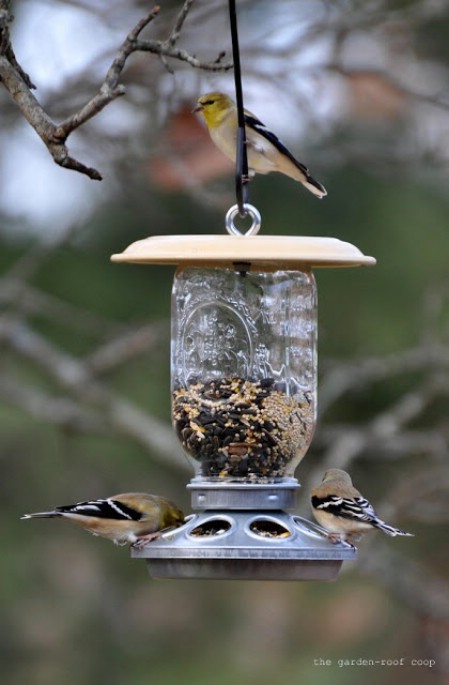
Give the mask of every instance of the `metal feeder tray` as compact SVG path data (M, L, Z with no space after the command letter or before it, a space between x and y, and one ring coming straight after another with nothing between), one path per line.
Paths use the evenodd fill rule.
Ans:
M314 523L286 511L294 509L296 492L300 486L295 478L287 478L277 483L213 482L194 477L187 487L191 494L192 508L201 512L189 516L181 527L168 531L141 549L132 548L132 557L146 559L150 576L157 578L175 578L277 580L332 580L336 578L344 560L355 560L358 554L353 546L344 542L334 544L329 541L325 530Z
M181 527L168 531L141 549L132 549L132 557L146 560L150 576L157 578L168 578L282 580L334 580L337 576L343 561L356 559L357 553L355 548L344 542L333 544L327 539L326 532L315 524L299 516L277 511L208 510L188 517Z

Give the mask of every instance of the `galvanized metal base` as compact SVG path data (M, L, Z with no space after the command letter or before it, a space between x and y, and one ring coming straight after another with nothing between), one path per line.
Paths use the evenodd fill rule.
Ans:
M179 528L167 532L141 549L132 549L133 558L146 559L150 576L157 578L242 579L267 580L331 580L335 579L344 560L354 560L357 555L355 548L344 542L333 544L329 541L324 530L306 519L280 511L250 511L217 509L205 511L188 517L185 524Z

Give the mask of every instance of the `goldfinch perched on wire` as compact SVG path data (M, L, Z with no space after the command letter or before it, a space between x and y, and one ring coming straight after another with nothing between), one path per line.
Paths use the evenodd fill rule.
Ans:
M311 495L312 510L316 520L328 533L328 537L331 542L336 543L343 540L347 542L356 541L366 532L376 528L391 536L413 536L412 534L393 527L378 518L371 504L353 487L351 477L345 471L338 469L331 469L325 472L321 485L312 490Z
M256 173L266 174L270 172L280 172L303 184L307 189L320 199L327 195L325 188L311 176L307 167L296 159L274 133L269 130L255 115L246 110L244 112L249 174L251 179ZM235 163L238 125L237 107L233 100L224 93L215 92L203 95L198 100L194 112L201 112L213 141L220 150Z
M161 531L165 529L180 526L184 521L184 514L174 503L162 497L144 493L123 493L108 498L82 502L75 504L56 507L53 511L33 513L22 516L21 519L40 518L62 518L70 521L96 535L111 539L115 544L122 545L129 543L133 546L139 548L159 536Z

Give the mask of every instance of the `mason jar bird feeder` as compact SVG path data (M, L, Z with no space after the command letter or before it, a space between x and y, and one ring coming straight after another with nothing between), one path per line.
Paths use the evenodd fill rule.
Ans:
M177 266L172 293L171 375L172 423L182 447L195 471L188 487L194 512L181 527L168 532L143 548L132 550L133 557L147 559L150 575L156 577L327 580L335 578L344 560L356 558L356 549L344 542L332 544L319 526L292 513L299 484L294 475L311 442L315 428L317 403L317 298L313 268L373 265L375 260L362 254L354 245L333 238L269 236L259 236L260 214L250 204L244 207L253 220L250 230L243 236L233 222L238 208L233 206L225 218L229 235L199 235L155 236L133 243L121 254L112 255L112 261L140 264L169 264Z

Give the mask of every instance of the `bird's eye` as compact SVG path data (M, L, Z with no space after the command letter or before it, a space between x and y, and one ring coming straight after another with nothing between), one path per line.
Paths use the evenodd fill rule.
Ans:
M207 100L202 103L204 105L202 106L206 106L213 105L215 102L215 100Z

